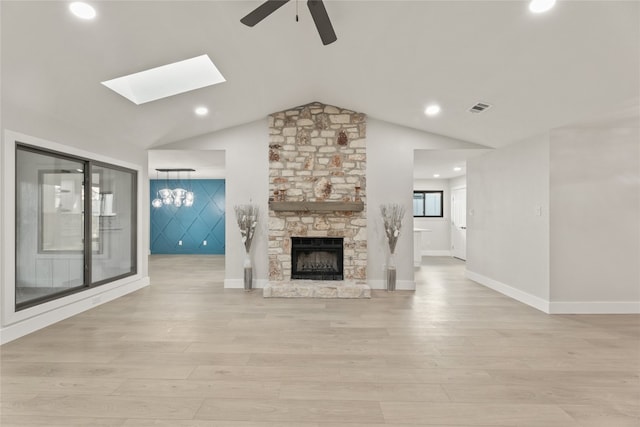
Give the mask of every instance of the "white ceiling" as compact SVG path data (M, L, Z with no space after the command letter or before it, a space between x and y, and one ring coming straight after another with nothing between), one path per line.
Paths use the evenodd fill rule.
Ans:
M225 151L221 150L150 150L148 154L148 167L150 179L160 178L177 179L177 173L157 173L156 169L168 169L172 168L195 169L195 172L181 174L181 178L185 178L188 176L193 179L224 179L226 175L225 162Z
M99 16L92 22L81 21L68 14L67 2L1 1L2 115L32 115L83 129L84 133L128 147L133 145L144 149L263 118L269 113L316 101L360 111L379 119L496 148L543 131L603 114L625 103L638 104L640 65L639 1L560 1L549 14L531 15L523 1L325 1L339 40L323 47L303 0L299 2L300 22L296 24L294 0L251 29L238 21L262 1L93 1ZM228 82L137 106L101 85L101 81L203 54L210 55ZM426 118L423 113L426 104L437 100L444 110L437 118ZM466 112L478 100L494 105L482 115ZM205 119L194 116L193 107L206 104L211 112Z
M492 149L460 149L456 150L414 150L414 179L449 179L460 176L466 175L466 168L467 160L488 153ZM454 168L460 168L460 171L455 171ZM433 175L438 173L439 177Z

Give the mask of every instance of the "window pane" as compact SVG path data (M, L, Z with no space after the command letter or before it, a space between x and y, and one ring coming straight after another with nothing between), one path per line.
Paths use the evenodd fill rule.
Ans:
M83 187L84 175L84 166L83 162L69 160L46 153L37 153L18 148L16 155L16 304L19 305L84 285L84 257L83 253L84 231Z
M425 216L435 216L439 217L442 216L441 205L442 207L442 194L438 192L439 193L425 193Z
M92 218L93 222L92 233L92 279L93 283L135 272L135 252L134 247L135 225L135 211L133 203L133 198L135 187L135 173L115 169L100 165L92 167Z
M423 216L425 215L424 210L424 193L414 193L413 198L413 216Z

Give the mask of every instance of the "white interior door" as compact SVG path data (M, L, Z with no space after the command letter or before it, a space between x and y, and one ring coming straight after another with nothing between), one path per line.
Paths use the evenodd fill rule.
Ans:
M460 188L452 190L451 207L451 231L452 255L457 258L464 260L466 260L466 188Z

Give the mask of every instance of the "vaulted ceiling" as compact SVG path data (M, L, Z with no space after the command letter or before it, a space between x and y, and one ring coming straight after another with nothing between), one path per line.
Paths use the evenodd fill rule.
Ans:
M365 113L374 118L497 148L539 132L604 114L630 103L637 106L640 89L640 2L631 1L560 1L552 11L538 15L530 14L525 1L325 1L326 7L337 34L337 42L323 47L305 3L298 2L300 21L295 22L296 0L292 1L251 29L238 20L259 5L262 1L111 1L93 2L99 16L93 21L79 21L68 12L67 2L1 1L2 37L2 115L14 124L19 116L38 117L64 124L113 143L148 148L264 118L267 114L316 100ZM137 106L101 85L101 81L203 54L209 54L228 82ZM441 115L430 119L422 112L431 101L442 105ZM493 105L483 114L472 114L467 110L479 100ZM208 105L210 112L205 118L196 117L192 110L198 105Z

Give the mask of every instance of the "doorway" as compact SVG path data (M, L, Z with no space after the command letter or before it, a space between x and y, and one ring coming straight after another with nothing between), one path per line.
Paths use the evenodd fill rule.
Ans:
M468 160L487 153L491 149L477 148L440 150L436 149L414 149L413 184L413 192L442 191L442 216L426 218L414 215L414 262L416 283L420 283L420 278L424 278L424 270L437 269L438 264L449 260L457 264L466 261L467 193L467 179L466 168Z
M226 217L225 212L226 196L225 192L226 184L225 150L165 150L159 149L148 151L150 202L150 254L179 255L224 255L226 246ZM191 195L190 203L180 199L176 195L176 194Z
M466 187L462 187L460 188L452 188L451 193L451 246L452 256L461 260L466 260L466 231L467 227L466 214Z

